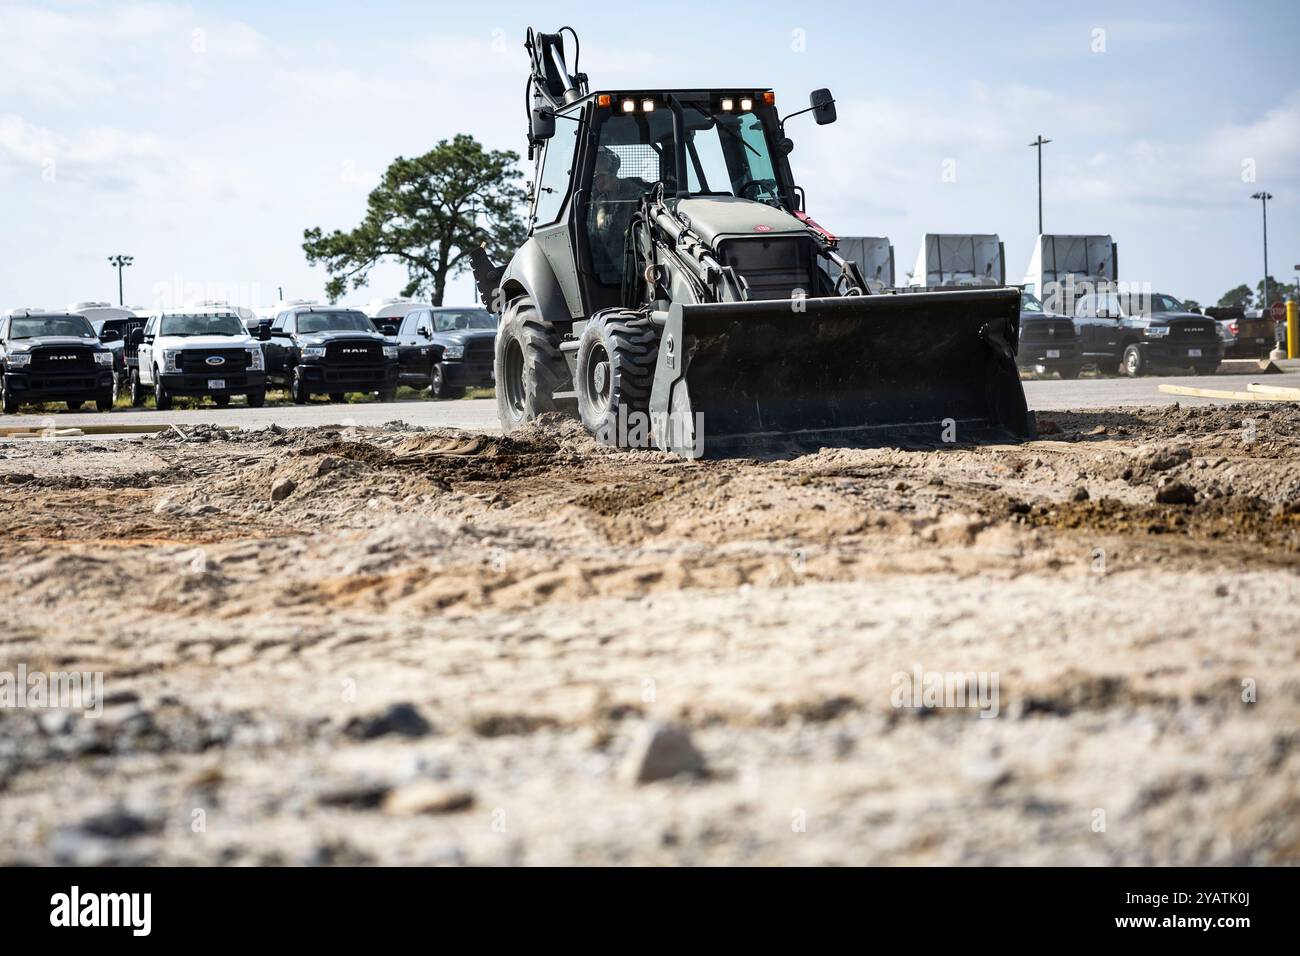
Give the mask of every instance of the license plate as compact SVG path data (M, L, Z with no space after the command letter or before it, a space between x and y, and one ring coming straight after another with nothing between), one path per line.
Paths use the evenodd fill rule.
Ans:
M1060 357L1060 350L1046 350L1046 357L1051 359L1055 359Z
M208 388L212 390L224 390L226 386L226 383L224 379L208 379Z
M1255 340L1256 344L1264 344L1266 340L1265 339L1265 338L1260 337L1262 338L1256 338Z
M1188 356L1192 358L1197 358L1202 356L1202 350L1195 348L1188 348Z

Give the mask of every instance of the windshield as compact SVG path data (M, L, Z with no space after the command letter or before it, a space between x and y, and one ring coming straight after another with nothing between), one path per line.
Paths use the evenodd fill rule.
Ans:
M194 314L166 315L161 318L159 334L165 336L225 335L247 335L246 330L238 317L230 313L219 313L215 314Z
M686 107L682 113L687 134L687 180L689 192L696 195L725 195L762 200L777 199L777 184L763 123L754 112L708 112L700 107Z
M1043 312L1043 306L1039 299L1033 294L1026 292L1022 292L1021 309L1022 312Z
M462 330L491 330L496 328L496 322L492 315L482 309L462 312L433 312L434 332L446 332Z
M312 333L330 331L344 331L373 332L374 328L369 319L360 312L344 311L340 312L315 312L299 314L297 322L299 333Z
M16 317L12 319L9 337L13 339L24 339L45 336L62 336L94 338L96 334L88 319L78 316L62 316L58 317Z
M1119 296L1121 305L1126 314L1133 315L1144 315L1160 313L1181 312L1188 312L1183 304L1171 296L1158 293L1144 294L1133 293Z

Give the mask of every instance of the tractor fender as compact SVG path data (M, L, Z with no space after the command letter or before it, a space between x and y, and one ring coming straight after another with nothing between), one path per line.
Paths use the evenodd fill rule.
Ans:
M550 263L536 239L531 236L516 252L507 266L501 278L499 288L503 294L499 305L502 312L509 301L526 294L534 302L542 317L554 325L567 325L572 318L559 282Z

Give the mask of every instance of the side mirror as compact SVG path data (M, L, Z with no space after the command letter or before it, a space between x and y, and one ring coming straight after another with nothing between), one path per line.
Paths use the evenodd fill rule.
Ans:
M425 338L431 338L431 332L429 327L425 326L420 326L417 330L418 335Z
M256 340L260 342L266 342L271 340L272 334L270 323L264 321L259 323L256 334Z
M554 114L544 109L534 109L531 114L530 129L530 137L535 142L547 141L554 136L556 126Z
M142 326L139 326L132 330L130 334L130 343L137 346L143 342L144 338L144 330Z
M819 125L827 125L835 122L837 118L834 98L829 89L823 88L813 91L810 95L810 105L813 110L815 122Z
M99 336L100 342L111 342L121 340L121 334L118 330L106 329Z

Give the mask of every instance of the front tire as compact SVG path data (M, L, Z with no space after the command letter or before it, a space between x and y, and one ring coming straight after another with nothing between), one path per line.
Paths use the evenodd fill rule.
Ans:
M1126 375L1131 378L1139 378L1146 374L1148 370L1146 359L1140 346L1136 344L1130 344L1124 349L1123 358L1123 368Z
M338 404L344 403L346 399L346 394L342 392L331 392L328 397L330 402Z
M225 408L229 406L231 402L231 397L228 395L212 396L216 405L221 408Z
M541 315L531 298L524 296L513 301L507 308L501 320L496 339L494 361L498 415L502 431L507 434L544 413L555 412L572 416L575 410L572 399L556 397L556 393L568 391L572 386L572 379L559 348L560 337L554 326Z
M465 389L447 385L441 363L433 363L430 372L430 393L432 398L436 400L445 399L457 399L463 397Z
M1058 372L1062 380L1070 380L1077 379L1080 373L1080 366L1063 366L1058 368Z
M1215 375L1220 364L1216 362L1214 363L1201 363L1193 366L1193 371L1196 376L1210 376Z
M392 389L381 389L379 392L379 398L382 403L391 403L396 401L396 388Z
M169 392L163 384L161 376L155 368L154 373L154 396L156 409L160 411L165 411L170 410L172 403L172 398Z
M307 384L301 366L296 366L294 369L290 388L291 398L295 404L304 405L308 403L310 399L310 394L307 390Z
M620 416L631 432L638 425L631 417L632 413L647 414L657 356L658 331L649 318L635 312L615 310L595 316L585 327L579 343L575 384L580 418L587 430L606 444L627 445L627 436L617 433ZM648 418L642 425L648 438Z
M69 412L78 412L82 407L83 401L70 400L65 403Z
M5 414L17 414L20 409L20 403L9 389L6 383L0 387L0 406Z
M116 385L114 388L104 392L97 396L96 401L96 406L98 413L111 412L114 406L116 397Z
M262 408L265 402L265 389L261 389L247 393L246 397L247 403L250 408Z
M136 408L142 407L146 400L148 394L140 381L138 371L133 369L130 374L130 395L131 405Z

